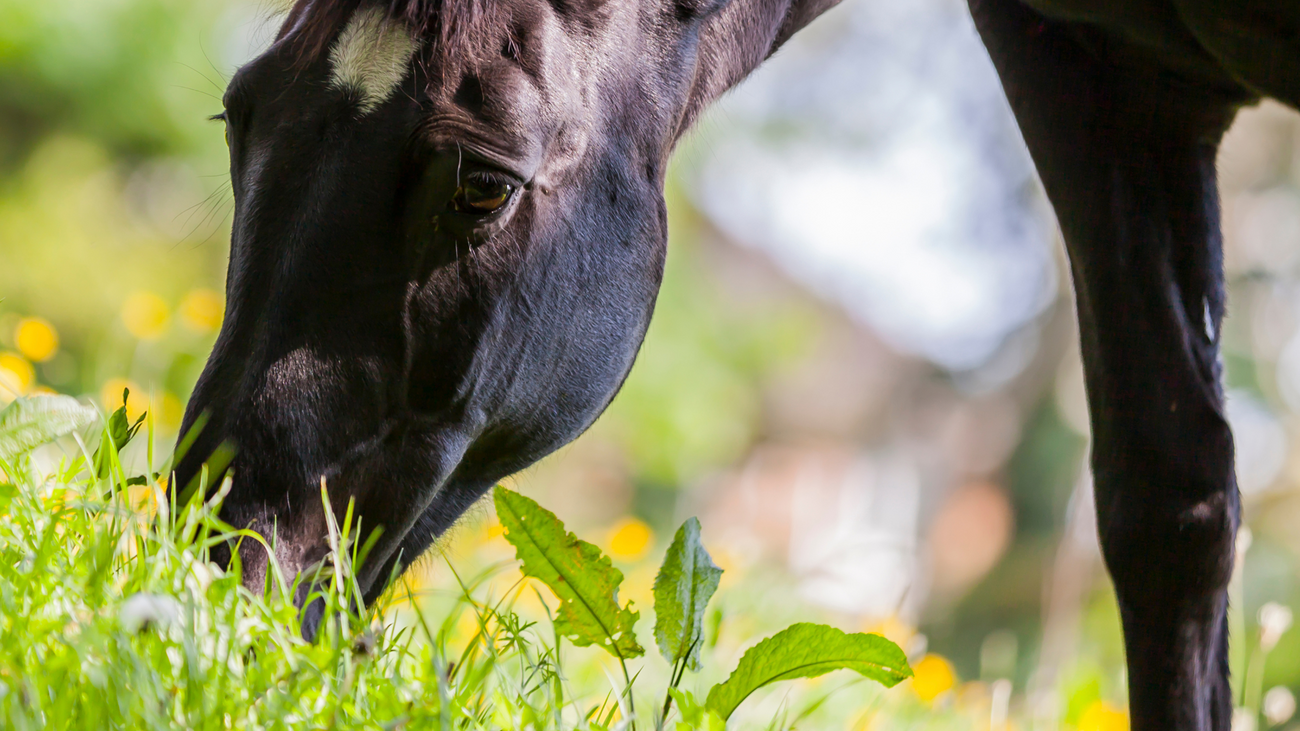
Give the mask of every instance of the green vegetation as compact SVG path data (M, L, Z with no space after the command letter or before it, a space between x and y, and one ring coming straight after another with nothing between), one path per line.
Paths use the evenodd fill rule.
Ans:
M206 484L183 503L154 480L153 454L146 475L130 476L118 454L149 421L128 422L125 406L107 418L93 454L81 432L98 420L96 412L63 395L14 400L0 415L0 723L15 729L118 728L253 728L664 729L721 729L746 697L773 681L817 676L844 667L890 687L912 675L902 650L879 635L848 634L824 625L798 624L757 644L742 657L736 670L701 701L681 684L686 671L702 669L701 648L706 642L705 609L722 575L702 545L694 518L679 529L655 582L656 642L671 668L662 708L637 710L635 699L647 683L629 670L628 661L645 653L634 633L638 613L617 599L623 575L595 545L576 538L554 515L520 494L498 487L495 506L525 575L549 587L560 602L553 616L546 596L534 589L547 618L530 622L514 606L530 585L522 577L507 595L491 599L481 588L499 566L460 584L460 595L439 621L413 603L419 621L404 627L377 608L360 611L353 570L368 549L354 539L351 505L339 525L327 509L331 554L311 578L327 610L316 642L301 640L295 586L273 565L264 595L243 588L237 563L227 573L208 563L208 551L224 541L264 539L222 523L216 514L228 480L205 502ZM575 647L596 646L615 657L623 674L603 699L589 700L571 680L564 640ZM33 449L70 435L77 447L51 467L32 454ZM455 624L468 614L476 628L468 642L457 648Z

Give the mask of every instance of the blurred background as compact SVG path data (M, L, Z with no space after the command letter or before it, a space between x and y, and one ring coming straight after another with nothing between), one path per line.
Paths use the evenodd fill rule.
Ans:
M706 544L727 573L721 597L736 643L752 640L768 614L821 619L851 630L883 632L907 648L919 670L912 693L936 724L985 728L1009 717L1023 728L1124 729L1124 678L1117 615L1097 549L1087 466L1088 423L1068 279L1056 225L962 0L844 0L720 103L680 146L668 187L671 233L667 273L653 324L629 381L604 417L580 440L511 481L613 555L628 574L627 595L647 596L661 550L683 518L700 515ZM0 404L44 389L83 396L109 410L131 389L130 411L154 410L166 450L222 317L231 201L222 128L204 118L218 112L225 80L275 35L280 3L242 0L78 0L56 3L0 0ZM1287 726L1300 688L1300 632L1287 632L1300 578L1300 150L1300 115L1269 102L1241 113L1220 156L1231 305L1222 341L1247 521L1234 593L1234 679L1248 707L1241 728ZM484 506L441 549L454 562L494 550L492 519ZM446 580L445 566L431 560L408 580L430 586ZM871 710L853 714L854 729L872 724Z

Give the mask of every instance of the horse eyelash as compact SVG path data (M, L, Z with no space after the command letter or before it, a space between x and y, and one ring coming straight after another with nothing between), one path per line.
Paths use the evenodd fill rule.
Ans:
M488 170L477 170L467 174L463 179L464 182L471 182L510 186L515 187L519 187L519 182L512 177L504 173Z
M208 117L208 121L217 121L226 122L228 118L226 110L219 113L212 115Z

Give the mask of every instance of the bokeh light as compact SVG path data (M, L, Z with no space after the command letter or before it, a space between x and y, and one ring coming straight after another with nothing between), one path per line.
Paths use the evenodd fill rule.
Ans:
M224 304L221 296L214 291L209 289L202 288L190 291L182 300L177 310L180 321L191 331L202 334L208 334L218 329L221 323L224 312Z
M129 391L125 405L128 419L133 422L146 412L149 407L149 397L138 384L128 379L120 378L113 378L104 382L99 392L99 403L105 411L110 413L123 406L123 391Z
M173 432L179 429L183 418L185 405L177 395L169 391L164 391L154 405L156 417L160 426L169 432ZM128 411L131 405L128 404Z
M39 363L47 362L57 354L59 347L59 337L56 329L49 321L38 317L27 317L19 321L14 334L14 342L19 352L30 360Z
M1086 708L1080 718L1077 727L1079 731L1128 731L1129 727L1128 715L1122 709L1102 701L1096 701Z
M914 677L910 681L912 689L920 699L926 702L933 702L941 696L955 688L958 680L955 670L950 661L938 654L929 653L913 664Z
M20 354L12 352L0 352L0 401L8 403L17 397L27 394L35 383L35 370L30 362Z
M140 290L131 293L124 302L121 309L121 319L126 328L133 336L142 340L156 340L166 332L170 319L170 310L165 300L154 292Z
M617 559L625 561L635 561L645 556L648 551L653 544L654 534L649 525L637 518L624 518L610 528L607 540L610 555Z

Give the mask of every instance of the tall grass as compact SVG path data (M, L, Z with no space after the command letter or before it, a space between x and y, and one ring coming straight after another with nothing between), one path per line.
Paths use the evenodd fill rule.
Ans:
M168 491L156 476L152 452L144 475L130 475L118 453L142 424L127 424L124 410L111 415L93 452L74 429L79 407L69 399L62 428L44 431L38 440L0 412L0 727L18 729L581 729L720 728L730 709L718 716L677 683L703 637L702 606L681 627L671 697L678 702L635 715L632 697L639 670L593 695L591 682L573 683L576 665L560 647L564 613L552 618L552 597L521 577L506 591L487 588L501 564L466 579L452 571L459 590L430 617L428 603L406 596L410 621L399 621L385 609L401 598L391 593L369 609L361 609L354 570L365 550L348 537L354 525L350 508L339 525L328 508L331 554L311 577L287 579L273 565L263 594L244 588L238 563L226 572L209 562L209 551L228 541L264 539L224 524L217 513L230 482L216 490ZM780 643L774 636L749 654L749 677L728 686L734 704L761 685L783 677L809 677L840 667L883 673L863 660L871 653L792 670L778 669ZM522 570L544 582L536 568L565 550L596 551L533 502L514 496L530 527L554 519L555 544L535 535ZM302 639L300 611L291 600L301 580L312 580L326 608L316 640ZM617 585L623 576L599 555L568 574L575 590L586 593L581 574L590 568L614 577L612 599L617 609ZM70 432L76 443L60 456L51 446L35 458L32 443ZM541 607L545 619L534 621L515 607L522 596ZM834 636L887 644L883 639L798 624ZM765 724L776 729L804 716L788 713ZM687 577L679 588L701 601Z
M556 674L554 642L512 613L510 600L489 605L473 597L486 575L464 582L461 596L436 624L424 617L406 628L386 619L382 609L356 610L352 552L337 551L331 556L332 576L322 585L327 618L315 643L300 637L299 614L283 576L275 576L268 593L257 595L242 587L238 567L228 573L208 562L208 551L225 540L261 540L224 524L216 515L223 489L205 503L199 496L182 506L157 481L135 486L109 445L109 467L100 478L93 466L104 458L85 449L41 470L29 455L13 459L0 474L0 727L19 729L153 729L460 728L591 727ZM466 612L480 628L473 640L455 652L449 638ZM336 549L349 526L332 531Z

